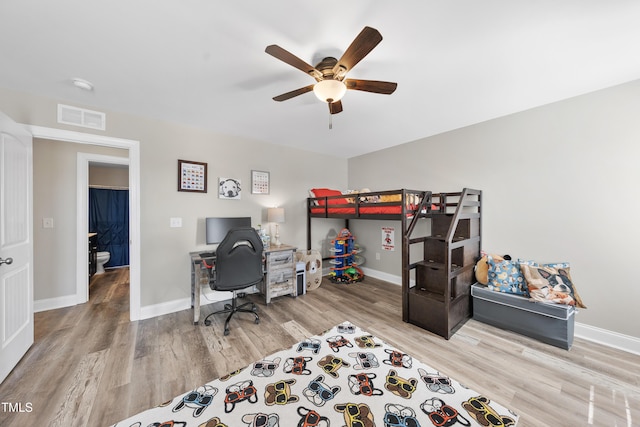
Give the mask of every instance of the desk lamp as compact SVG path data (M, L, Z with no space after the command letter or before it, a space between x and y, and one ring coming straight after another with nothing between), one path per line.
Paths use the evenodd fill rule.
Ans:
M275 223L276 227L276 231L274 237L273 244L276 246L280 246L281 244L279 237L279 223L284 223L284 208L268 208L268 213L267 211L268 216L267 220L271 223Z

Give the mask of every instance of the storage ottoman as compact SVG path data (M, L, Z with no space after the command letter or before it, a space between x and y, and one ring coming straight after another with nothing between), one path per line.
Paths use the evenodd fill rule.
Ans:
M575 307L566 305L538 302L534 302L525 297L513 294L497 292L477 283L471 286L471 293L473 301L473 318L477 320L503 329L510 330L567 350L572 346L574 334L574 327Z

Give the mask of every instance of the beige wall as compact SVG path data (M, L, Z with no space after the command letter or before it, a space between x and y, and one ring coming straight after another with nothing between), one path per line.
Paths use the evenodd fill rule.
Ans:
M435 191L458 191L465 187L483 189L483 250L543 262L570 261L572 279L589 309L579 311L576 322L640 338L637 313L640 289L636 282L636 250L640 235L638 216L640 209L640 119L640 80L630 83L362 156L349 159L349 187L354 188L366 187L376 190L400 188L425 189ZM367 267L400 277L400 250L388 254L380 250L380 223L352 221L352 230L366 249ZM381 261L375 261L375 252L381 253Z
M67 142L34 139L33 145L34 195L33 209L34 225L34 299L38 301L74 295L76 291L76 261L77 199L76 194L77 156L78 152L115 156L128 156L128 151L104 147L83 145ZM43 228L43 218L53 218L53 228Z
M110 166L101 166L98 164L89 164L89 185L123 188L129 188L129 183L128 166L123 166L112 167ZM125 153L125 157L129 155L124 149Z
M107 111L107 132L100 132L56 124L56 105L68 101L50 99L0 88L0 109L19 123L80 131L140 141L141 168L140 175L141 213L141 304L143 308L190 297L190 270L188 252L204 247L204 218L208 216L251 216L254 225L266 223L266 208L278 205L285 208L285 223L280 226L281 241L306 248L306 226L305 203L309 188L320 186L346 187L347 178L347 160L343 159L215 133L202 129ZM208 194L177 192L177 159L193 160L208 163ZM219 200L216 190L218 177L234 177L242 180L243 192L241 200ZM250 170L270 171L271 194L267 195L252 195L250 191ZM36 289L56 288L57 292L37 293L42 298L64 297L66 292L72 293L74 281L50 285L50 278L34 277ZM65 260L57 260L64 270L69 269L69 278L75 274L75 252L64 246L59 256ZM75 181L70 189L65 183L51 191L50 198L67 197L69 205L74 203ZM182 217L183 228L169 228L169 222L172 217ZM69 171L75 175L75 163ZM327 164L331 167L331 173L327 173ZM75 214L71 222L75 228ZM35 246L40 245L36 235Z

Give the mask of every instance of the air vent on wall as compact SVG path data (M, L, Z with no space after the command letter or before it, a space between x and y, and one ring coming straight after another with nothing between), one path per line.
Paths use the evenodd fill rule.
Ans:
M75 107L61 104L58 104L58 121L59 123L90 128L104 131L106 128L106 117L105 113Z

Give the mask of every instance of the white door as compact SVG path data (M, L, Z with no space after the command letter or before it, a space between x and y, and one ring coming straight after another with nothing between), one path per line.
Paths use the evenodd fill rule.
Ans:
M33 343L34 338L33 289L33 274L32 259L33 255L32 224L32 137L28 131L0 112L0 383L4 380Z

